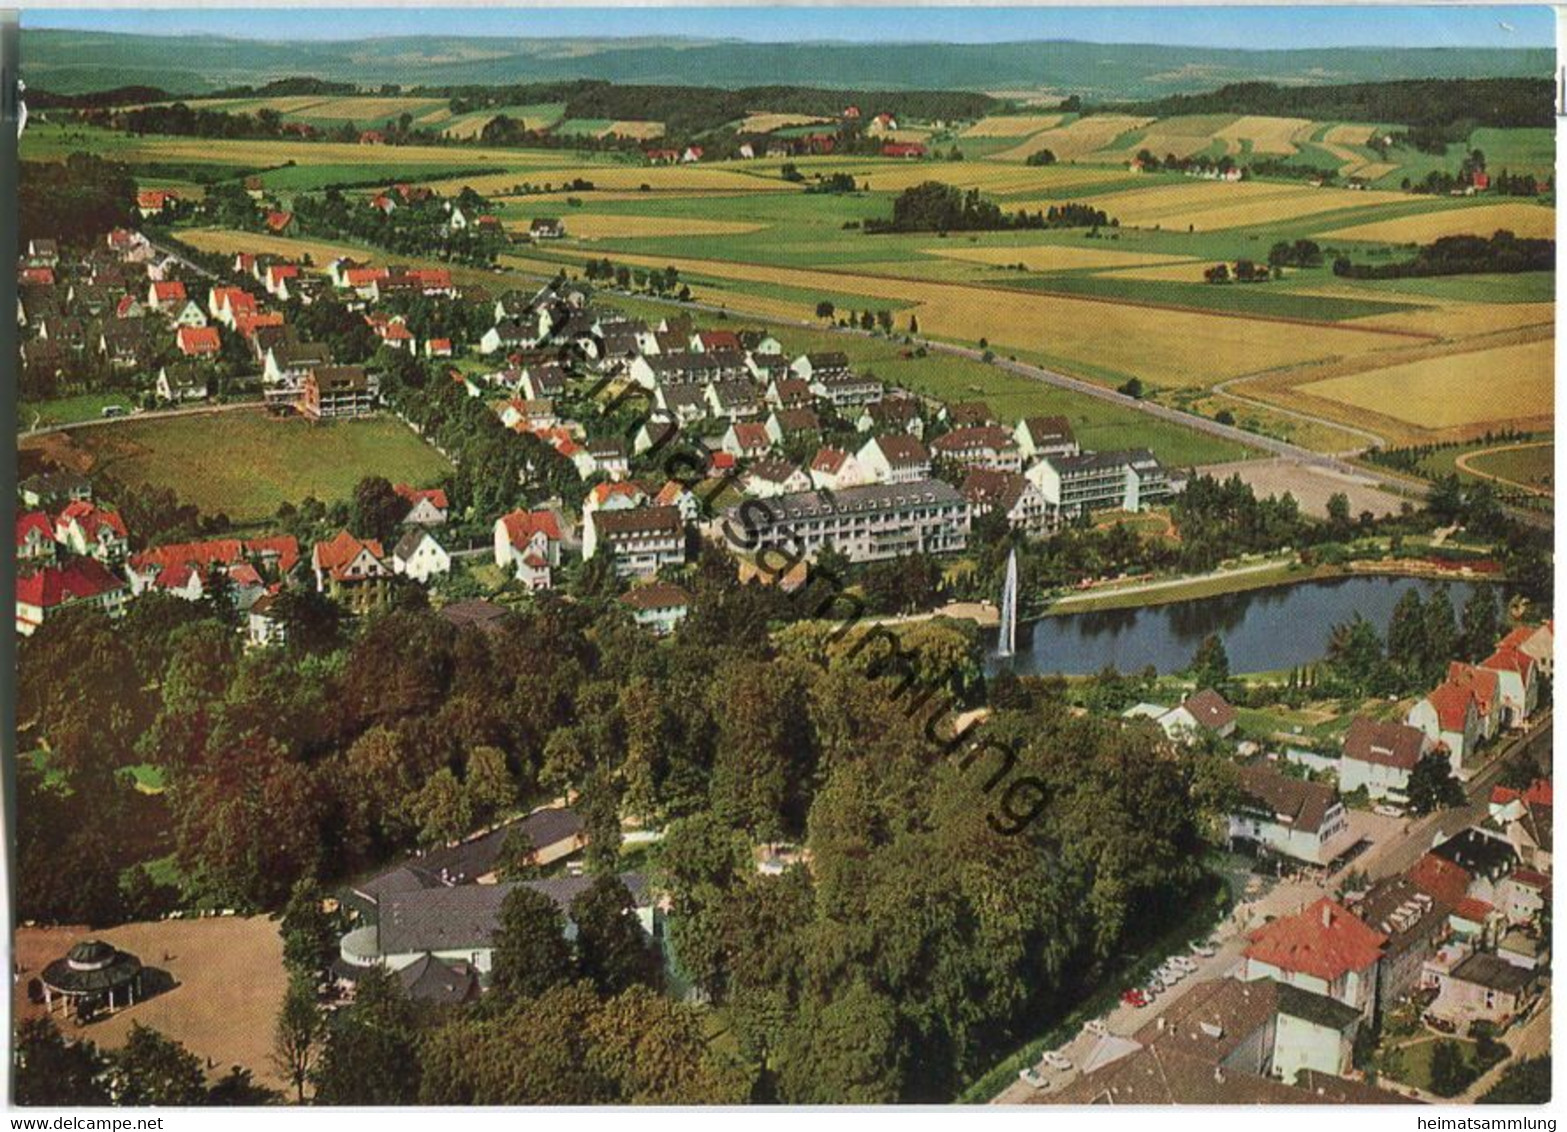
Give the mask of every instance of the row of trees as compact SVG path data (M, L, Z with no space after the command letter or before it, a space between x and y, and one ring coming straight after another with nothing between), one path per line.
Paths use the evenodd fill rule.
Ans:
M1359 279L1380 279L1490 273L1511 273L1554 270L1556 245L1551 239L1521 238L1506 230L1499 230L1489 238L1472 235L1446 236L1419 248L1412 260L1375 265L1354 263L1346 256L1334 260L1333 271L1338 276Z
M891 220L869 218L862 223L866 232L973 231L1114 226L1117 222L1102 211L1088 205L1073 203L1051 207L1046 211L1005 213L995 202L983 199L977 189L964 190L936 181L928 181L903 191L894 201Z

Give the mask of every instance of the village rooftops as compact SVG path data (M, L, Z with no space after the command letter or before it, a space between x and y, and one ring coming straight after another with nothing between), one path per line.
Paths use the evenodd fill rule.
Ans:
M678 508L658 506L596 511L593 516L594 527L600 537L608 540L653 535L676 536L680 534L682 525Z
M1465 899L1472 878L1466 870L1449 860L1428 852L1406 873L1412 884L1446 906L1455 907Z
M1226 1058L1269 1022L1277 1006L1279 985L1271 980L1247 981L1226 977L1196 984L1157 1018L1144 1025L1135 1035L1135 1040L1144 1045L1163 1043L1217 1064Z
M1355 716L1343 740L1343 757L1367 763L1392 767L1408 771L1413 769L1421 757L1425 736L1419 729L1395 722L1379 722L1364 716Z
M1452 969L1449 977L1490 989L1515 994L1527 988L1535 979L1535 972L1508 962L1486 952L1476 952L1465 959Z
M618 600L623 604L638 611L647 611L689 607L691 600L689 593L679 586L667 583L654 582L632 588Z
M1373 966L1381 956L1387 937L1367 925L1330 898L1324 897L1294 915L1278 919L1253 932L1244 953L1247 958L1285 971L1306 974L1330 983L1352 971L1363 971Z
M873 442L879 450L890 468L909 468L929 465L930 456L923 444L913 436L906 434L888 434L874 438Z
M1036 448L1062 444L1075 444L1075 436L1069 421L1065 416L1039 416L1024 419L1023 428Z
M1407 876L1392 876L1378 882L1350 908L1363 922L1389 936L1385 952L1391 957L1405 952L1440 930L1447 917L1449 906L1438 901Z
M506 898L520 884L549 896L568 917L575 900L590 888L594 878L585 875L559 877L521 882L417 889L385 896L378 908L379 950L384 955L461 951L491 947ZM646 906L649 891L645 876L630 873L620 875L638 906Z
M1498 877L1511 870L1518 862L1517 852L1509 842L1472 828L1462 831L1453 837L1434 846L1430 852L1436 856L1454 863L1473 876Z
M1148 448L1110 451L1084 452L1072 455L1053 455L1046 458L1052 467L1063 476L1111 471L1129 466L1135 468L1158 467L1157 459Z
M92 599L122 588L126 585L95 558L77 557L60 566L46 567L34 573L17 577L15 586L17 603L48 609L76 601Z
M1243 804L1249 808L1260 810L1281 823L1305 832L1315 833L1320 829L1328 813L1338 802L1335 791L1329 786L1291 777L1264 765L1249 765L1240 768L1238 775Z
M1343 1032L1356 1025L1362 1018L1360 1011L1331 997L1315 993L1294 985L1280 982L1276 984L1278 1008L1280 1014L1304 1020L1325 1028Z
M1199 725L1213 731L1219 731L1236 721L1237 717L1235 710L1219 693L1210 688L1205 688L1190 696L1183 702L1183 706Z
M343 365L341 366L315 366L309 372L321 392L352 392L368 390L369 382L365 367L356 365Z

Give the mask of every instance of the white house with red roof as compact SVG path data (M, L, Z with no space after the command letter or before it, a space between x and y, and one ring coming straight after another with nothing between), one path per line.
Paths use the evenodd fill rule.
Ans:
M181 326L176 333L176 343L181 353L188 357L210 357L219 353L222 348L218 330L209 326L197 327Z
M496 565L509 572L530 590L548 589L552 584L552 569L560 564L561 532L557 515L551 510L526 510L518 509L497 519L494 528L494 554Z
M167 312L179 309L189 300L183 282L176 280L169 281L154 281L149 284L148 297L148 306L155 310Z
M917 482L929 477L931 469L930 454L921 441L911 435L899 433L876 436L867 441L855 455L857 463L874 482L890 484L903 484Z
M758 459L768 454L772 448L772 439L763 423L734 421L723 434L720 444L721 450L739 458L750 459Z
M88 605L100 607L112 618L123 614L126 584L115 576L100 561L79 556L59 565L46 566L32 573L19 575L16 584L16 628L21 635L29 636L41 626L47 617L74 606Z
M363 612L381 604L386 596L386 581L393 574L385 561L386 556L379 540L359 540L345 529L330 540L316 543L312 550L311 564L318 591L344 602L355 612Z
M836 491L847 487L864 485L875 481L874 475L860 464L856 456L843 450L831 447L820 448L811 461L808 470L813 486L820 490Z
M1542 677L1548 680L1552 673L1553 647L1553 622L1546 622L1538 626L1522 625L1513 629L1502 639L1501 646L1515 648L1534 659Z
M39 562L55 558L57 544L53 525L45 511L31 511L19 514L16 521L17 557L20 562Z
M1491 655L1478 664L1480 669L1494 673L1497 678L1501 726L1520 727L1526 722L1537 706L1539 689L1536 660L1520 648L1504 641Z
M104 562L116 561L124 557L128 550L128 534L124 521L118 512L101 508L91 501L77 500L68 504L55 520L55 540L76 554L90 556Z
M236 316L243 314L256 314L259 308L257 298L241 288L224 286L215 286L210 289L208 310L211 317L228 327L233 328Z
M1470 686L1449 681L1443 683L1412 706L1405 718L1405 724L1423 731L1433 746L1442 746L1446 751L1454 773L1462 775L1465 756L1474 751L1481 738L1481 719L1476 699Z
M1379 722L1365 716L1355 716L1344 738L1338 773L1340 791L1348 794L1364 787L1370 797L1406 801L1409 778L1419 760L1432 746L1434 741L1420 728L1391 721Z
M1294 915L1279 918L1252 932L1244 952L1244 978L1249 981L1267 978L1337 1000L1369 1017L1376 1001L1378 967L1388 936L1370 927L1330 897L1323 897Z
M400 522L404 525L442 526L448 521L449 507L447 495L442 488L419 489L405 483L393 485L394 492L409 505L409 511Z

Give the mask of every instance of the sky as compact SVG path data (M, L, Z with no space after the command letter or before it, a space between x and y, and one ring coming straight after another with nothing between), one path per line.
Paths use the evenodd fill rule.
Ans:
M742 39L765 42L812 40L857 42L922 41L974 43L1044 39L1262 49L1297 47L1551 47L1554 42L1554 12L1546 6L1413 6L1401 4L1354 7L931 8L881 7L674 7L470 9L454 20L451 11L434 8L377 8L374 24L376 36L638 37L669 36ZM284 31L276 20L257 20L254 6L229 9L24 10L22 26L159 34L208 34L239 38L338 40L363 21L339 8L307 8L291 11Z

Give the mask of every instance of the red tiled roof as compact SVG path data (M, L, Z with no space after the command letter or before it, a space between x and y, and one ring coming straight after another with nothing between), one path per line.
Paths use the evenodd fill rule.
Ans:
M62 511L58 522L75 521L89 538L95 536L99 526L106 526L120 537L127 537L127 530L123 520L117 512L100 509L93 502L86 500L76 500L67 505Z
M1445 731L1460 732L1464 730L1468 706L1476 700L1472 687L1466 684L1459 684L1449 681L1438 686L1426 697L1436 711L1440 726Z
M597 484L590 493L591 498L596 505L603 505L616 496L622 495L634 499L645 494L640 487L633 483L620 481L610 481Z
M1483 924L1495 911L1494 906L1484 901L1470 897L1465 897L1457 902L1453 908L1454 914L1465 920Z
M265 327L280 327L286 324L282 312L265 312L261 313L243 313L235 316L235 329L242 337L249 338L253 336L256 330Z
M1418 729L1394 722L1377 722L1365 716L1355 716L1343 740L1343 754L1345 758L1365 763L1392 767L1410 771L1418 762L1424 746L1425 734Z
M54 531L46 513L39 511L23 513L16 519L16 535L18 548L25 542L30 531L36 530L44 539L50 542L54 541Z
M279 263L270 264L267 270L267 275L274 280L297 278L300 273L299 265Z
M132 556L130 562L132 567L142 572L177 565L208 567L215 565L234 566L246 554L262 557L276 557L280 571L287 572L297 563L299 555L298 541L292 535L280 535L248 540L222 539L170 544L149 548Z
M267 226L274 231L281 231L289 226L293 219L293 214L288 212L270 212L266 219Z
M406 484L395 484L393 489L395 494L406 501L412 506L425 499L429 499L434 506L443 511L448 510L448 500L444 489L439 488L425 489L418 489Z
M1466 898L1471 878L1468 872L1453 862L1428 852L1407 874L1410 880L1418 887L1439 901L1450 906L1456 906Z
M1482 670L1505 671L1516 673L1527 681L1535 664L1535 660L1516 647L1504 642L1491 656L1482 661L1479 666Z
M1524 792L1499 785L1493 788L1490 801L1494 804L1502 805L1517 799L1522 798L1526 805L1540 804L1553 806L1553 788L1552 779L1536 779Z
M389 273L384 267L362 267L350 268L343 272L342 276L350 286L363 286L387 278Z
M222 347L218 332L214 327L180 327L177 336L178 345L181 351L188 355L217 352Z
M176 280L171 281L155 281L152 285L153 294L156 301L160 303L186 300L187 296L183 282Z
M153 583L158 589L183 589L197 572L187 565L171 565L161 571Z
M733 428L736 441L741 447L747 449L760 447L764 448L771 446L771 440L764 425L748 422L733 424Z
M16 584L17 603L49 609L74 601L89 599L122 588L125 584L110 572L103 564L92 558L76 558L62 566L49 567L32 574L19 577Z
M316 568L336 575L367 549L371 555L379 561L385 556L379 540L360 540L343 529L331 541L315 543L313 551L313 562Z
M561 537L558 522L554 513L550 511L526 511L518 509L502 517L507 536L512 545L519 548L525 546L535 533L543 533L550 541L559 541Z
M1369 927L1332 899L1323 897L1296 915L1279 919L1253 932L1244 954L1248 957L1286 971L1307 974L1330 982L1351 971L1362 971L1377 963L1388 936Z
M848 457L847 453L838 449L825 447L818 450L811 463L811 470L830 474L834 474L842 468Z
M702 331L697 335L706 350L740 350L741 346L737 335L731 331Z

